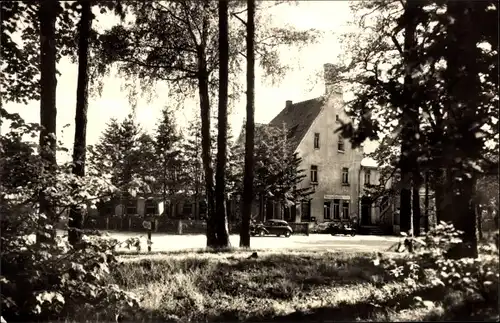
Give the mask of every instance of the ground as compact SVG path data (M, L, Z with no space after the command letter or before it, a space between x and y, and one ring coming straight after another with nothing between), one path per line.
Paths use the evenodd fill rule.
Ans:
M369 252L386 251L400 240L400 238L391 236L366 236L358 235L354 237L346 236L333 236L325 234L312 234L308 236L302 235L294 235L288 238L268 236L264 237L251 237L251 249L292 250L327 250L338 251ZM206 246L206 235L182 235L152 234L152 252L177 251L195 249L200 249ZM118 232L109 232L110 236L122 241L132 237L140 237L141 243L141 250L147 250L147 245L146 240L148 236L144 233ZM232 246L239 247L239 235L230 235L230 241Z

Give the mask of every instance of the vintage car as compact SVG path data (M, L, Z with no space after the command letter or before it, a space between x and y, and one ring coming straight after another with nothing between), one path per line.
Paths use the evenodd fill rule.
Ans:
M290 226L286 221L282 220L275 219L271 219L262 223L252 222L250 226L250 232L252 236L257 236L272 235L289 237L294 232Z
M331 222L326 230L326 233L328 233L332 235L346 235L355 236L356 234L356 229L351 226L350 224L342 223L336 223L332 222L332 224Z

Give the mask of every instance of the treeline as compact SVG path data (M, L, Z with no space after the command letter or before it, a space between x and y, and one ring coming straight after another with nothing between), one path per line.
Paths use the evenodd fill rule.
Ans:
M164 108L154 130L146 132L136 120L132 112L123 121L111 118L96 144L88 147L88 164L98 171L98 175L108 179L114 186L123 188L125 194L132 197L137 194L151 194L161 197L165 207L165 212L170 215L178 203L189 201L196 204L202 201L206 202L206 194L204 184L204 173L201 155L200 121L195 119L189 122L186 127L180 128L177 124L172 110ZM300 167L301 159L292 150L286 136L287 132L283 128L264 125L259 125L257 132L254 154L254 183L253 190L262 202L270 197L284 204L299 202L310 194L309 187L300 187L305 172ZM227 163L225 170L225 188L226 200L232 197L241 196L243 192L244 153L245 133L244 128L237 141L228 135ZM211 143L212 165L216 164L216 132L213 131ZM236 214L237 218L241 219L241 214Z
M498 185L478 186L479 182L498 183L498 32L497 25L498 5L497 1L358 1L351 6L356 18L353 24L361 29L362 33L346 35L343 41L345 47L343 61L333 78L333 82L342 82L354 92L354 99L347 104L347 110L355 122L343 126L342 130L357 146L368 138L380 141L379 147L372 155L384 168L385 179L392 178L395 182L400 201L401 231L419 235L420 226L410 223L420 223L421 212L418 193L425 183L427 191L435 191L437 220L450 222L464 234L464 241L457 255L477 256L477 221L483 209L498 212Z

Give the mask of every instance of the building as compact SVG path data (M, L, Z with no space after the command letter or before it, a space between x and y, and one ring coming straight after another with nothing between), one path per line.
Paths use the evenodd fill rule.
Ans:
M371 201L369 197L363 195L362 189L365 183L377 184L378 176L377 165L364 158L362 148L354 149L348 139L343 138L337 131L342 121L349 121L344 109L344 104L342 90L338 85L328 82L334 74L335 66L331 64L324 64L325 82L325 94L320 97L300 102L286 101L284 109L268 124L273 126L286 127L289 139L294 149L302 159L301 168L307 171L308 175L301 184L302 187L312 186L314 190L309 202L304 202L300 205L292 206L294 212L283 212L293 216L289 220L296 222L323 222L328 221L351 222L366 226L372 226L380 222L380 205ZM282 217L273 208L272 217ZM384 205L383 214L390 212L388 206Z

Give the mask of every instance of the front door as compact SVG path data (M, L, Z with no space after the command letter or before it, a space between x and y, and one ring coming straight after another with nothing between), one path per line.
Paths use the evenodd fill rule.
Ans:
M371 203L370 199L366 197L362 197L361 202L361 225L370 225L372 224L371 217L371 209L372 211Z

